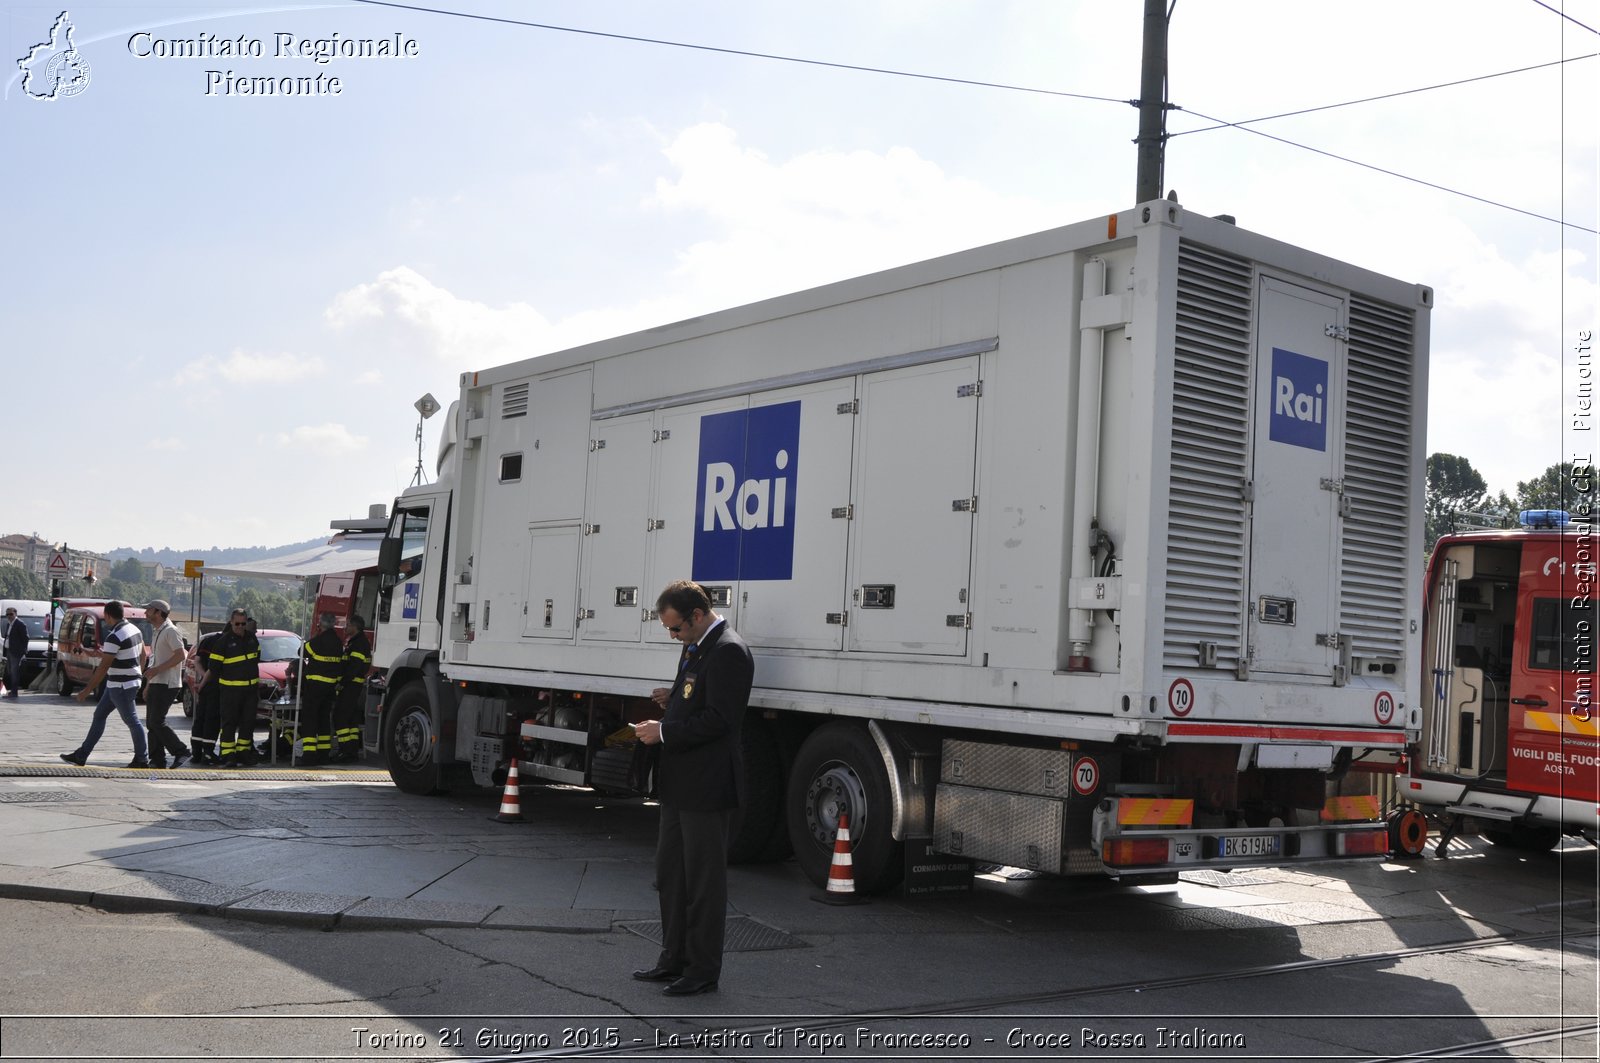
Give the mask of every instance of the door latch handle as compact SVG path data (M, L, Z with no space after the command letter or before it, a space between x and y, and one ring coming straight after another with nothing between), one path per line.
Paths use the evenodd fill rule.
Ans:
M1541 697L1517 698L1510 699L1513 704L1537 706L1543 707L1549 704L1547 700Z

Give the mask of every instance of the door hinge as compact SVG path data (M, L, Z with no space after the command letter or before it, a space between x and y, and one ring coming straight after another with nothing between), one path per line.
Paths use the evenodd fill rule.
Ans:
M666 525L664 519L660 519L648 518L646 532L652 532L658 530L664 529Z
M1253 479L1245 478L1240 481L1240 492L1241 500L1247 503L1252 503L1255 499L1255 487Z
M958 386L956 390L956 397L961 398L974 398L981 397L982 391L982 383L981 379L972 383Z
M1324 335L1344 342L1348 342L1350 338L1349 329L1343 326L1336 324L1327 324L1324 329Z
M600 534L601 526L598 524L585 524L583 528L583 532L585 536Z
M848 625L848 614L843 612L833 612L825 614L825 624L830 625L843 627Z
M953 628L970 629L972 625L972 613L965 613L963 614L951 614L946 616L946 626Z
M1338 650L1341 646L1341 635L1337 632L1331 633L1320 633L1315 636L1315 643L1320 646L1324 646L1330 649Z
M591 452L605 449L606 445L606 440L602 439L592 439L589 448Z
M831 511L831 518L838 519L853 520L853 504L841 507L834 507Z
M849 401L839 403L836 407L836 414L843 415L853 415L859 413L859 400L854 399Z
M960 512L974 513L977 511L978 499L977 495L962 499L956 499L952 501L952 512Z

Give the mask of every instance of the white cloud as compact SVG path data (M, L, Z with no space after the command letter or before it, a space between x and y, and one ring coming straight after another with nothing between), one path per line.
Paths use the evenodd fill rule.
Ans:
M165 437L149 440L146 445L147 449L155 451L175 452L184 449L185 444L182 439L175 437Z
M358 285L338 295L324 312L325 322L339 330L386 322L410 340L409 345L432 357L459 365L483 365L515 360L543 352L541 345L551 332L549 322L536 309L520 301L498 308L458 296L437 285L410 267L400 266L381 273L373 282Z
M275 438L277 446L314 451L325 454L334 453L351 453L364 450L368 443L367 437L352 433L346 426L333 423L326 423L319 425L300 425L285 433L278 433Z
M218 380L233 384L285 384L323 375L327 369L321 357L286 354L252 354L236 348L227 358L208 357L191 361L179 369L174 379L175 384L182 386Z
M721 234L698 242L680 253L678 274L702 294L715 293L717 305L729 305L894 266L1033 231L1076 217L1029 199L1001 195L975 181L950 174L907 147L890 147L885 152L819 150L776 162L759 150L741 145L734 130L719 123L703 123L684 130L663 150L676 176L658 179L650 205L667 212L703 214Z

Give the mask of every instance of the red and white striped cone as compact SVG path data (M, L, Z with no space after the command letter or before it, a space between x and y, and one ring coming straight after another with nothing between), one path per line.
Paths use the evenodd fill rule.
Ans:
M851 844L847 813L841 811L836 835L826 891L814 899L830 904L841 905L862 903L866 898L855 890Z
M517 760L513 759L510 764L504 787L503 796L498 813L493 819L497 822L507 823L524 822L520 809Z

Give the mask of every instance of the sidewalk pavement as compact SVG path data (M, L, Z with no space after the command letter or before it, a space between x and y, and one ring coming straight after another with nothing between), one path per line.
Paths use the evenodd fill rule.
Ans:
M77 747L93 708L52 694L0 702L0 831L10 842L0 850L0 897L54 900L116 910L189 912L319 927L476 926L579 932L608 932L616 921L658 917L652 876L655 811L640 800L612 801L576 788L523 788L525 823L496 822L500 795L483 790L432 798L402 794L370 757L362 763L309 769L263 763L252 769L126 769L132 750L127 730L114 715L86 768L63 763L57 754ZM187 741L187 719L167 721Z

